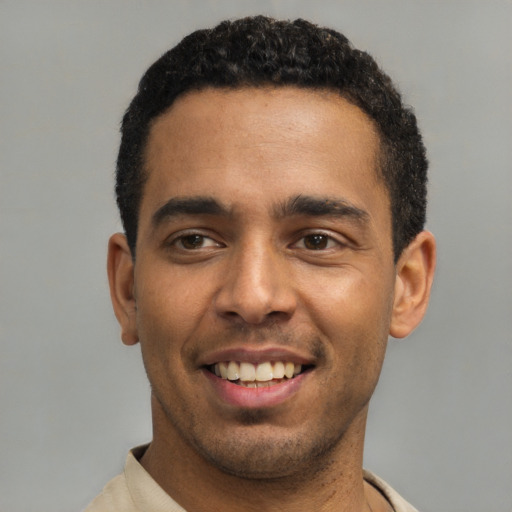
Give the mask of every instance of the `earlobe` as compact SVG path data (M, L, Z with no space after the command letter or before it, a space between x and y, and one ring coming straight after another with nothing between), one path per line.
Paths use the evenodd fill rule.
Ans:
M111 299L114 311L121 328L121 337L123 342L127 345L132 345L138 343L138 338L136 318L136 304L134 292L134 264L130 250L125 235L116 232L109 240L108 251L107 269L109 281Z
M419 324L423 318L428 305L436 261L436 246L434 237L429 231L422 231L404 250L398 261L395 285L395 291L390 330L390 335L396 338L403 338L412 332Z

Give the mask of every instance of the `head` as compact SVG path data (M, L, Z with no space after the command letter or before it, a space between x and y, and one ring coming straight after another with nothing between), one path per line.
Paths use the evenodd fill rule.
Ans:
M388 336L404 337L419 323L426 309L434 265L435 246L431 235L423 231L426 161L413 115L401 105L399 96L369 56L351 48L344 36L302 21L287 23L260 17L220 24L215 30L195 32L149 68L125 117L118 169L118 199L127 235L113 235L109 248L109 274L113 304L125 344L139 343L152 389L153 443L157 471L166 472L169 453L196 475L216 471L251 479L309 476L336 463L344 471L361 463L367 407L380 373Z
M376 171L385 185L389 195L391 208L393 247L396 261L404 249L423 228L426 215L427 162L423 145L414 114L402 103L400 95L389 78L368 54L353 48L347 38L334 30L318 27L304 20L278 21L261 16L231 21L226 21L211 29L197 31L186 37L174 48L167 52L150 67L140 82L138 91L125 114L122 125L122 139L118 156L116 192L118 204L128 242L134 258L136 254L139 209L147 176L145 161L148 137L154 121L169 109L176 99L187 92L206 88L233 89L248 87L280 87L291 86L309 89L325 89L338 94L362 110L374 123L379 135L380 144L379 161Z

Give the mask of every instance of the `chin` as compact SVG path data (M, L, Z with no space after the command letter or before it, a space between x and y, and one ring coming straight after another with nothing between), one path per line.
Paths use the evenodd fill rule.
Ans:
M283 479L292 476L296 478L300 475L309 475L317 473L329 464L324 461L333 459L327 455L338 445L342 433L335 437L315 436L304 434L281 438L275 435L267 435L264 431L255 435L251 432L244 432L230 438L221 438L213 439L206 443L195 443L197 451L211 464L222 472L244 479L265 480Z

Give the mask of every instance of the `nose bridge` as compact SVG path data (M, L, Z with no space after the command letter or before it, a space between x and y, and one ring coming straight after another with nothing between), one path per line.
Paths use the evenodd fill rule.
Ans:
M284 315L291 315L295 306L295 301L292 288L283 261L283 256L272 243L260 235L245 241L233 250L229 263L229 267L217 300L217 305L221 314L241 318L248 323L262 323L270 314L275 316L278 312Z

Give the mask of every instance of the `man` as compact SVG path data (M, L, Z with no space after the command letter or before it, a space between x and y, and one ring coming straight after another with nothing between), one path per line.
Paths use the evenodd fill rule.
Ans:
M415 511L392 488L362 467L364 434L369 400L377 383L389 335L400 338L409 334L420 322L426 309L435 265L435 244L432 235L424 230L427 162L414 115L404 105L389 79L366 53L353 49L343 35L300 20L291 23L257 17L222 23L212 30L196 31L152 65L145 75L123 121L116 190L125 233L113 235L109 244L108 268L113 304L125 345L140 344L152 391L153 441L130 452L124 473L110 482L86 512L224 511Z

